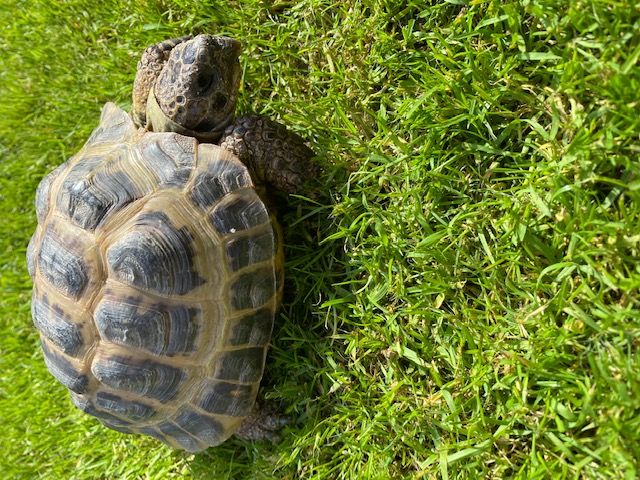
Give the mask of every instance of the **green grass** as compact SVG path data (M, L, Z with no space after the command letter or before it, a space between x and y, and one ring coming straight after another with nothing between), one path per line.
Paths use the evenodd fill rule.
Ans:
M631 1L602 0L353 2L310 0L301 2L221 1L96 2L85 0L61 2L0 0L0 445L2 478L129 479L207 478L366 479L407 478L636 478L640 473L640 136L640 8ZM30 285L24 258L27 242L35 227L34 192L41 177L78 150L96 124L101 106L110 99L127 108L137 59L144 47L161 39L193 32L224 33L243 40L244 85L239 110L269 114L308 138L324 168L325 197L318 202L293 197L284 218L288 258L285 302L277 323L262 393L283 403L294 420L277 445L231 441L196 456L172 450L151 439L118 434L72 408L66 392L45 370L29 311Z

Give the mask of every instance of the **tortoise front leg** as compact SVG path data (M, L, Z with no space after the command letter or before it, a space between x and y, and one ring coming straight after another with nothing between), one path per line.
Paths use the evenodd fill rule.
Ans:
M317 166L310 160L314 155L313 151L305 145L304 140L298 135L288 130L285 126L264 117L256 116L245 116L238 119L226 129L221 143L222 147L231 151L248 167L254 181L259 184L264 184L286 193L302 193L302 185L317 174Z
M166 40L148 47L144 52L138 64L136 77L134 81L132 100L132 117L135 123L139 127L146 127L146 105L149 92L158 77L170 55L171 50L177 45L192 38L192 35L182 37Z

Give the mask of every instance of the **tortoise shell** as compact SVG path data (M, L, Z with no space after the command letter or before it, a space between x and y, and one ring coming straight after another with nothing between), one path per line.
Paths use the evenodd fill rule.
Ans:
M193 138L173 133L155 133L136 128L128 114L110 102L103 109L100 123L80 152L43 179L36 193L37 230L30 241L27 254L29 272L34 284L32 303L33 320L40 333L45 362L52 375L70 390L74 404L117 431L148 434L176 448L195 452L222 442L232 434L254 406L279 297L283 258L277 242L275 222L255 190L247 168L231 153L213 144L200 144Z

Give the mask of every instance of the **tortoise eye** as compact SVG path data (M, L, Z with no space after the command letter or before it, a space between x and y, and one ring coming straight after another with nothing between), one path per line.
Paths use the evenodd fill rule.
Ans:
M197 72L197 75L195 79L197 88L200 94L205 94L213 89L217 87L220 82L221 76L220 72L215 66L207 65L202 65Z
M219 110L225 107L227 103L227 98L224 94L220 93L216 93L212 106L217 110Z
M203 72L198 75L197 80L197 86L199 91L203 92L209 89L213 83L213 75L208 74L205 72Z

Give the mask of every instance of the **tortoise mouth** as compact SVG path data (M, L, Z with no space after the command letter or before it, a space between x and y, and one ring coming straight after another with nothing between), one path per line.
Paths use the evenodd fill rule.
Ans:
M194 130L194 131L199 132L206 132L214 130L217 124L216 123L209 120L205 120L198 124Z
M166 115L158 103L155 94L154 89L151 89L147 101L147 120L149 130L156 132L173 132L196 138L199 142L215 142L220 139L224 131L231 123L235 114L231 111L223 117L220 121L216 122L209 120L204 120L194 129L190 129L176 122Z
M209 115L205 115L195 126L192 130L199 132L208 132L217 129L223 123L225 128L230 120L230 115L228 114L223 116L221 119L219 115L212 116L210 112L214 112L221 113L225 111L225 107L229 104L229 97L223 93L217 92L209 102L210 108L206 109Z
M233 119L233 113L229 113L218 122L208 119L206 119L200 122L193 131L198 134L207 134L211 133L214 134L221 135L224 130L230 125Z

